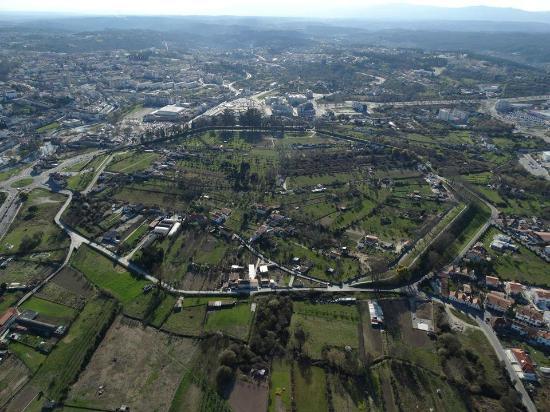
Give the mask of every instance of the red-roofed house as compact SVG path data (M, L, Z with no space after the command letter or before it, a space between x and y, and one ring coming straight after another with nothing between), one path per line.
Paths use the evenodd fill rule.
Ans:
M491 292L486 295L485 306L487 309L491 309L500 312L505 312L514 304L513 300L506 297L503 293L495 292Z
M537 380L535 369L533 362L529 356L524 350L518 348L514 348L510 350L512 356L509 356L513 366L517 373L520 379L529 380Z
M513 282L507 282L505 283L505 287L506 293L510 296L515 295L519 295L523 292L524 288L524 287L521 283Z
M488 288L496 289L500 288L501 283L499 278L494 276L485 276L485 283Z
M540 308L544 310L550 308L550 292L549 290L541 289L536 289L533 294L533 302Z
M534 308L529 306L520 306L516 308L515 318L519 320L533 326L538 327L542 326L544 322L543 314Z
M18 313L17 309L13 308L8 308L0 317L0 334L3 334L11 325L15 320L19 313Z
M533 234L536 238L537 239L539 244L545 245L550 244L550 232L533 232Z

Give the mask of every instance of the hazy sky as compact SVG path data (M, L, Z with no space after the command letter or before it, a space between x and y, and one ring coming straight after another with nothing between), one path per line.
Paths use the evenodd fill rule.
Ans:
M391 1L377 0L278 0L272 1L250 0L0 0L0 10L95 13L134 14L199 14L222 15L265 15L288 16L325 16L329 17L340 8L386 4L393 3L404 3L456 7L478 5L521 8L525 10L540 11L550 11L550 0L395 0Z

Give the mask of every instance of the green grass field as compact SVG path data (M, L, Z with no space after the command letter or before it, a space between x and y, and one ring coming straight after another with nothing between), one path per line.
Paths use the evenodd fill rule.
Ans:
M160 328L164 322L168 317L172 311L174 306L176 302L176 298L168 294L163 300L160 305L156 308L152 316L151 320L151 324L155 327Z
M326 376L324 370L318 367L301 368L296 362L295 365L295 389L294 398L295 396L297 410L301 412L319 412L328 411L328 402L326 398Z
M42 364L46 358L46 356L27 346L20 343L14 342L9 343L9 350L13 352L34 374Z
M348 346L357 349L359 344L358 329L359 315L356 306L349 307L336 304L313 304L302 302L294 302L294 311L291 322L291 328L292 334L300 326L306 333L306 340L303 350L311 357L315 359L321 359L321 355L322 351L325 346L336 346L341 348Z
M67 188L72 191L79 192L85 189L89 185L93 178L95 174L94 172L87 172L72 176L67 179Z
M28 177L30 178L23 178L14 182L10 185L13 188L22 188L27 186L33 183L33 178L32 178Z
M116 172L127 173L131 173L149 168L151 165L159 156L157 153L141 152L143 153L134 152L129 154L125 154L115 158L111 162L107 167L109 171Z
M72 308L42 299L37 297L33 297L26 301L20 308L30 310L37 312L41 316L45 316L49 318L53 318L65 320L70 320L75 317L76 311Z
M181 312L171 314L163 325L163 329L174 333L192 336L198 336L202 333L204 320L206 312L206 308L205 304L200 306L196 306L184 307Z
M235 305L233 308L208 312L205 330L210 332L221 331L231 336L241 339L246 340L248 336L252 315L250 304L248 302Z
M279 397L281 402L287 411L291 411L291 398L292 394L291 377L291 364L285 359L274 359L272 365L270 385L269 406L269 412L278 412L276 408L276 398Z
M111 294L124 305L128 304L139 296L143 294L143 287L150 282L134 277L127 271L119 266L113 264L112 261L89 248L83 244L73 256L70 263L72 267L82 273L95 285Z

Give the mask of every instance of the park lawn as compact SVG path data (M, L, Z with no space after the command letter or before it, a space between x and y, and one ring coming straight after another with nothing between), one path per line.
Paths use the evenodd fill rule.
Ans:
M27 186L33 183L33 178L32 178L28 177L30 178L23 178L14 182L10 185L13 188L22 188Z
M65 248L69 245L68 238L54 222L54 218L62 203L65 199L64 195L57 194L41 189L35 189L29 193L29 197L23 204L10 228L8 233L2 240L0 247L0 252L5 253L12 253L17 252L28 253L40 251ZM37 236L36 242L32 242L22 249L19 249L24 238L33 238Z
M132 173L137 171L144 170L148 169L154 161L158 159L161 156L159 154L151 152L135 152L128 155L124 155L114 159L111 162L108 166L108 170L113 172L128 173Z
M296 409L301 412L319 412L328 411L328 402L326 396L326 375L324 370L316 366L302 368L295 362L295 383L295 388L294 397L296 401Z
M48 318L53 318L63 320L70 320L75 317L77 312L73 308L46 300L36 297L33 297L22 304L20 308L37 312L40 316L44 316Z
M30 347L17 342L11 342L8 347L10 351L14 353L34 374L42 364L47 357L43 354Z
M94 350L99 343L99 339L111 324L117 310L117 305L115 300L98 297L89 302L82 310L64 338L58 343L31 380L31 384L40 388L46 393L49 399L59 399L65 391L76 379L88 358L90 352Z
M306 332L306 339L303 350L313 359L322 359L322 351L325 346L335 346L341 348L348 346L357 350L359 343L358 329L359 315L356 306L351 307L334 304L314 304L302 302L294 302L294 311L291 322L291 336L299 326Z
M251 306L247 301L246 303L237 304L232 308L213 311L208 312L206 321L205 330L210 332L221 331L229 335L243 340L247 340L252 317Z
M114 264L107 258L91 249L89 246L82 245L73 256L70 263L72 267L82 273L95 285L111 294L124 305L128 304L143 293L143 287L151 282L133 276L126 270L121 267Z
M282 404L286 411L291 411L291 398L292 394L291 375L291 365L289 361L285 359L273 359L270 381L269 407L268 412L279 412L276 407L278 402L276 400L279 396Z
M492 226L486 233L483 238L484 245L492 259L493 268L498 277L504 280L513 280L533 285L550 286L550 265L535 254L517 242L514 242L519 249L518 252L507 251L505 252L499 252L492 249L490 245L495 235L503 233Z
M161 328L173 333L189 336L199 336L203 331L203 327L206 311L206 305L196 306L184 307L180 312L171 314Z

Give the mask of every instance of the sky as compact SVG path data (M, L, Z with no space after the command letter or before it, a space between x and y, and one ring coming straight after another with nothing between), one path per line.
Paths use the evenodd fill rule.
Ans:
M481 5L499 7L510 7L532 11L550 11L550 0L392 0L289 0L264 1L258 0L91 0L0 0L0 11L51 12L64 12L92 14L159 14L182 15L230 15L310 16L329 17L340 8L348 8L373 6L394 3L402 3L449 7L460 7Z

